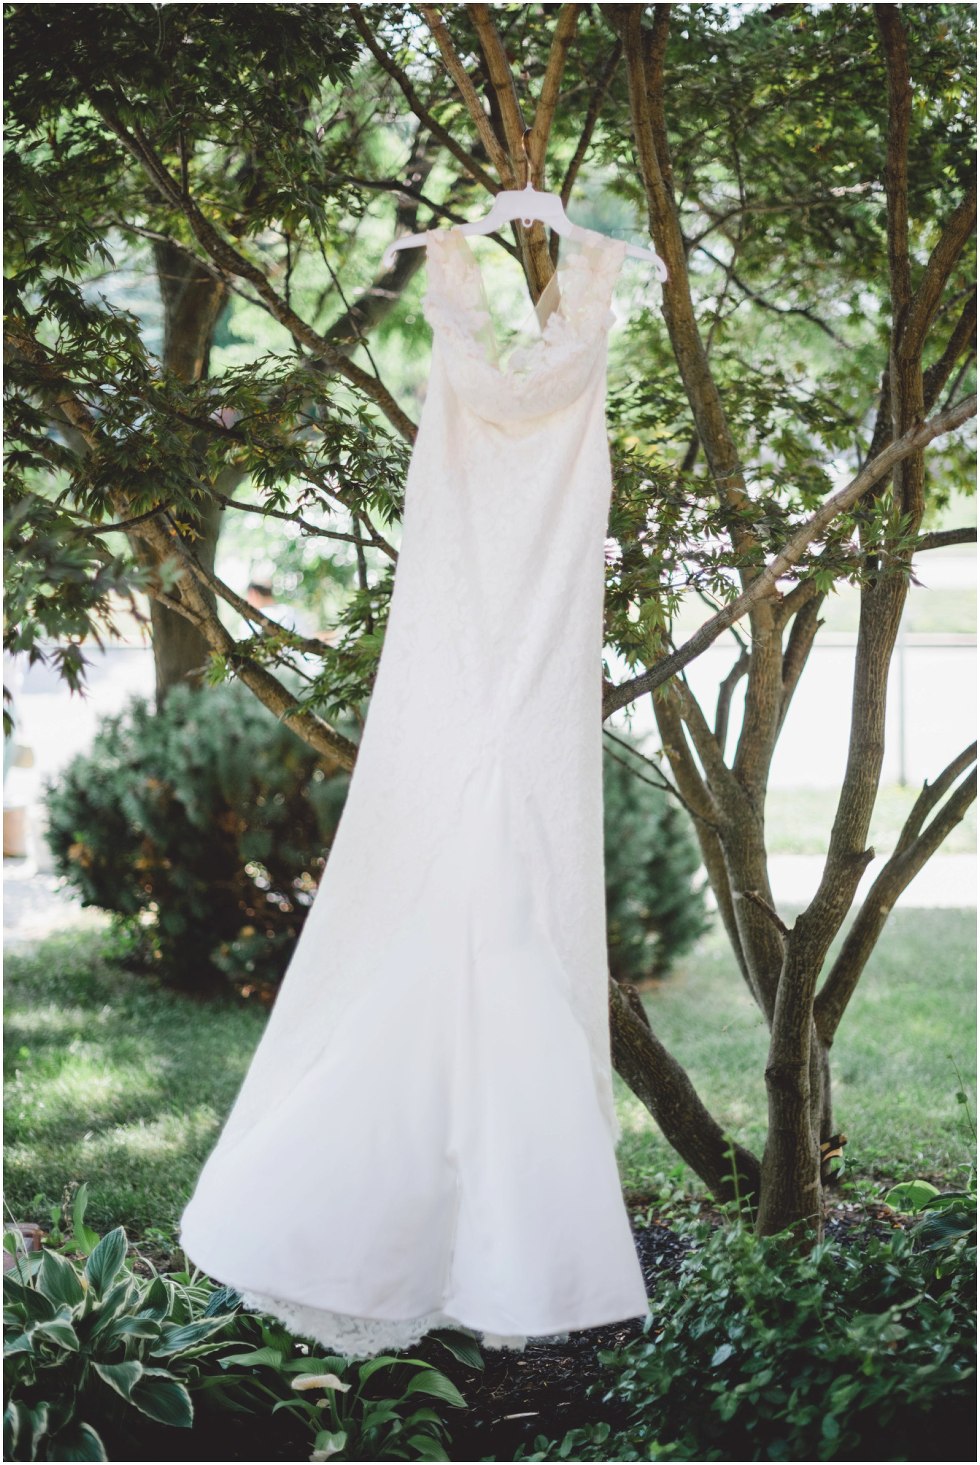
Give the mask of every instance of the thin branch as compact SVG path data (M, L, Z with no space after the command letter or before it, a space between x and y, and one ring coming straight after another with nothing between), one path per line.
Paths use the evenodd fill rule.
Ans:
M976 769L956 787L939 813L923 828L923 819L976 757L976 744L954 758L932 786L926 784L907 820L895 850L874 881L814 1002L814 1017L822 1042L829 1046L895 902L960 821L976 798L977 786Z
M716 708L714 735L723 755L727 740L732 698L739 683L747 674L750 666L750 656L743 647L737 660L720 684Z
M960 528L941 531L933 531L919 536L913 549L916 554L930 550L977 542L977 526L969 526Z
M642 694L662 685L699 655L759 599L778 595L776 582L799 561L809 544L820 536L833 520L852 506L894 466L912 453L920 450L935 438L951 431L976 414L976 397L972 396L913 428L885 448L843 488L834 493L794 534L783 548L749 584L747 588L700 627L682 646L640 675L607 691L602 713L606 717Z
M273 517L297 524L310 536L327 538L356 544L363 543L363 537L336 530L330 530L313 524L292 512L238 501L213 489L210 495L225 507L256 514L265 517ZM378 547L395 560L397 555L393 547L380 537L376 542Z
M138 515L119 521L103 524L94 524L90 523L85 526L79 525L72 531L84 537L99 537L114 532L125 531L145 522L170 509L173 505L172 500L168 500L162 504Z
M214 262L224 271L249 281L275 317L298 342L329 363L331 367L377 405L399 433L409 441L414 440L417 429L382 383L359 367L289 308L273 287L263 270L250 261L225 239L204 215L193 198L185 197L137 123L129 130L108 105L104 94L96 94L91 100L105 123L143 167L150 179L167 202L185 217L198 242Z
M920 835L926 819L960 776L976 762L978 747L977 742L973 742L951 761L932 784L925 782L905 822L895 846L894 855L903 855Z
M496 170L504 187L509 188L515 186L515 179L508 156L498 140L469 75L456 50L447 28L436 7L421 4L420 9L442 54L446 67L457 86L468 111L476 127L487 154Z
M977 309L977 292L975 288L964 304L942 354L923 374L924 400L926 409L931 410L961 355L971 344L975 352Z
M811 310L805 307L779 306L769 300L759 292L754 290L739 277L731 266L727 266L711 251L701 246L701 252L726 273L726 277L749 299L761 307L775 314L783 316L800 316L819 328L837 344L846 349L850 349L849 344Z
M591 95L577 146L565 174L560 191L563 204L567 206L575 181L591 142L601 109L622 54L622 41L617 37L603 66ZM553 243L557 247L557 236Z
M569 48L576 32L579 15L583 7L578 4L562 4L553 34L551 47L532 124L532 137L529 148L532 159L532 181L536 187L544 187L544 162Z
M759 908L784 939L790 934L790 929L783 921L779 914L757 890L733 891L733 899L747 901Z
M380 66L399 86L412 112L430 132L462 165L471 176L492 194L496 192L499 185L474 156L463 147L436 119L422 101L407 75L378 43L370 26L363 16L361 4L351 7L357 29L362 39Z
M618 755L607 749L609 756L641 781L672 795L687 812L694 821L703 817L690 805L677 788L664 774L660 766L624 739L620 738L609 729L603 729L604 737L616 742L629 751L631 755L641 760L654 770L658 776L656 780L647 777Z

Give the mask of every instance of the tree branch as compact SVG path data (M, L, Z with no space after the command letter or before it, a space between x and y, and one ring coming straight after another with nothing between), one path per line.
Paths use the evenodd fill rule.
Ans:
M472 81L457 52L444 22L435 6L422 4L419 8L428 25L438 46L449 74L455 82L487 153L504 187L511 188L516 184L508 156L497 137L476 91Z
M355 364L292 310L274 289L264 272L233 247L202 214L194 199L183 194L179 184L170 174L136 122L130 131L116 115L104 94L94 93L90 98L105 123L142 166L167 203L185 217L195 237L206 253L222 270L249 281L270 311L300 345L304 345L376 404L400 434L408 441L414 441L416 427L380 382Z
M386 51L379 45L371 27L363 17L361 5L353 5L351 9L358 32L379 65L397 84L405 97L410 109L429 131L462 165L471 176L492 194L496 192L499 185L472 154L459 144L449 131L440 124L422 101L405 72L394 63Z
M977 543L977 526L969 526L961 528L942 531L933 531L919 536L914 547L914 553L918 553L963 544Z
M591 141L601 108L622 53L622 41L617 37L603 66L591 95L579 140L562 182L560 193L563 204L567 206L577 176ZM558 236L552 240L552 257L557 258Z
M731 669L720 683L715 718L714 737L723 755L726 746L730 715L731 702L735 691L740 681L747 675L750 664L750 657L744 647Z
M604 718L641 695L662 685L697 657L756 602L764 597L777 595L776 582L799 561L809 544L819 537L833 520L852 506L896 464L937 437L955 429L976 414L976 397L972 396L911 429L884 449L843 488L834 493L794 534L784 547L749 584L746 589L701 626L682 646L640 675L607 691L603 704Z
M647 1020L638 1017L618 984L609 977L609 1002L612 1052L617 1071L652 1114L668 1142L721 1201L737 1200L751 1206L759 1191L759 1163L755 1156L729 1138L702 1102L685 1070L655 1035Z
M968 767L976 763L977 747L975 743L952 760L933 785L926 783L907 819L893 853L873 883L814 1002L814 1016L822 1042L829 1047L880 934L897 899L933 855L976 798L977 785L976 770L957 786L945 805L924 829L926 817Z
M543 188L545 183L544 162L569 48L576 32L579 15L582 8L581 4L562 4L553 34L551 46L532 126L532 137L529 142L532 164L531 178L535 187Z

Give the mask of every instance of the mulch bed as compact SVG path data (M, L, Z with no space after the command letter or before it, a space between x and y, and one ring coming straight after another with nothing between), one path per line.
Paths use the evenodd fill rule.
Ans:
M484 1370L479 1372L458 1364L437 1344L424 1343L413 1351L453 1378L470 1407L460 1423L451 1415L447 1421L453 1430L452 1459L462 1461L512 1461L519 1446L531 1449L538 1434L560 1439L568 1429L604 1420L617 1424L617 1409L587 1396L588 1387L600 1377L599 1351L619 1349L643 1332L642 1320L579 1331L559 1340L530 1342L523 1351L504 1349L483 1350ZM634 1230L634 1238L649 1292L658 1279L675 1272L692 1244L673 1231L665 1220L655 1219Z

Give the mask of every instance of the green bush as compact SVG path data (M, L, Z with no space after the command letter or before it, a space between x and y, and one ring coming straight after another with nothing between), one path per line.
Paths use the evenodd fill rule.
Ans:
M139 697L102 722L90 752L74 759L46 791L48 838L56 866L84 903L113 913L120 938L118 953L130 967L142 966L183 990L208 989L229 981L240 989L272 989L281 978L313 897L341 814L349 780L344 772L325 773L316 754L237 683L202 690L174 689L158 713ZM661 791L608 757L605 769L607 910L611 969L617 978L636 980L662 974L706 927L704 894L692 881L700 860L685 816ZM643 776L644 763L626 753Z
M646 1334L617 1353L599 1354L607 1375L596 1388L598 1413L608 1420L570 1433L559 1443L540 1437L528 1460L911 1460L950 1459L953 1443L974 1421L976 1240L975 1228L949 1228L941 1242L921 1225L839 1244L827 1240L809 1254L800 1253L783 1237L760 1241L738 1228L724 1227L707 1234L651 1299L653 1310ZM617 1429L608 1423L610 1413L626 1423Z
M604 772L606 902L610 971L617 980L637 981L666 975L675 960L688 951L708 928L704 883L694 881L702 860L687 815L670 795L650 782L655 770L618 739L605 747Z
M75 758L46 791L49 842L57 868L87 904L112 912L123 935L127 965L142 964L181 989L207 988L229 980L240 987L274 983L281 977L312 900L342 809L348 781L346 773L325 773L316 754L239 684L196 691L181 687L170 692L160 713L138 698L101 724L90 753Z

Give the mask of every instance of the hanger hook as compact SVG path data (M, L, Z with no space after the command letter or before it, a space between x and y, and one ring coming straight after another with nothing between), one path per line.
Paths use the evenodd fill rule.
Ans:
M530 186L531 157L528 148L528 140L532 134L532 128L524 127L522 135L522 145L524 162L525 178L525 188Z

